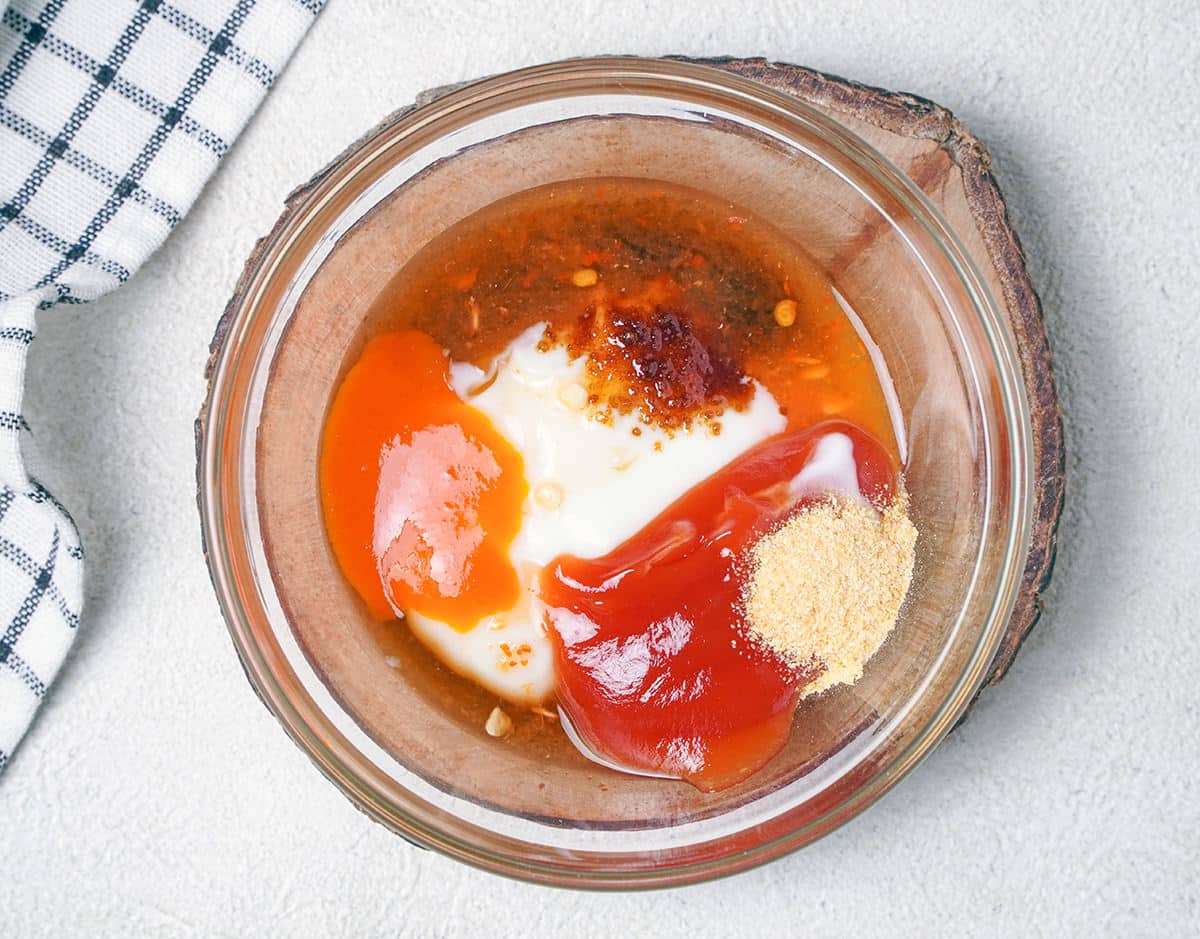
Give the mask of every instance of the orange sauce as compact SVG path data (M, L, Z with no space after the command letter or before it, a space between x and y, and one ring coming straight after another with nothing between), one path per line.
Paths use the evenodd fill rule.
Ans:
M340 385L325 421L320 460L321 499L329 539L343 572L377 619L393 619L396 609L415 611L468 630L482 617L511 607L519 597L519 582L507 555L527 492L521 457L481 412L464 404L449 386L446 354L424 333L403 330L372 339ZM376 536L376 517L385 514L384 542Z

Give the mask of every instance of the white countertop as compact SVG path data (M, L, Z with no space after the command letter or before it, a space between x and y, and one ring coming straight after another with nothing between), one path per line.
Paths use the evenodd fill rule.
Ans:
M1107 4L1072 13L1047 3L950 5L952 13L866 2L650 4L580 0L547 14L524 2L397 4L376 0L333 0L260 112L169 244L123 289L95 305L46 312L32 358L28 413L40 451L33 468L76 516L88 551L86 611L75 650L31 732L0 780L0 934L15 935L599 935L617 929L664 936L720 935L744 927L766 934L1194 934L1200 929L1199 644L1196 585L1200 522L1200 267L1197 172L1200 13L1192 3ZM1057 568L1042 621L1002 685L987 691L968 722L878 806L805 852L724 882L656 894L586 895L514 884L412 848L366 819L311 767L252 694L226 635L201 554L194 496L193 420L202 400L208 339L255 238L269 229L287 192L419 89L561 57L599 52L762 54L929 97L951 108L988 144L1045 306L1067 418L1070 481Z

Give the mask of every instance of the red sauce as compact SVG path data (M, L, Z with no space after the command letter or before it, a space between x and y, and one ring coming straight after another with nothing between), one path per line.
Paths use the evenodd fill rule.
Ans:
M806 466L822 436L835 431L851 438L860 490L878 504L892 501L897 471L883 446L852 425L837 422L770 438L686 493L643 530L609 554L588 560L563 555L547 566L540 585L556 650L560 703L583 739L600 755L627 767L684 778L705 792L736 784L763 766L786 743L799 691L819 673L799 671L744 638L739 613L744 552L760 536L800 506L788 493L788 483Z

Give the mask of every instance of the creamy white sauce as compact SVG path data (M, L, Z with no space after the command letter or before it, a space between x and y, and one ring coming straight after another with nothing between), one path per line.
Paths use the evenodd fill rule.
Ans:
M903 415L896 389L882 351L870 334L861 318L842 294L834 287L832 292L864 346L879 379L879 385L885 399L901 465L907 461L907 438Z
M522 526L511 550L514 563L530 560L542 565L563 552L586 558L606 554L643 528L671 502L759 442L785 429L786 422L771 394L759 384L745 411L728 410L721 416L719 436L702 426L670 435L654 426L643 425L635 414L615 415L605 424L592 419L586 408L572 408L570 389L586 383L585 358L569 362L566 350L558 345L543 353L536 349L545 326L536 325L515 339L498 362L493 380L468 364L453 365L451 382L461 398L488 415L498 430L522 455L531 492L523 508ZM561 504L549 509L537 499L539 487L553 487L561 492ZM484 390L471 395L482 383Z
M811 497L823 497L827 495L842 495L865 504L869 504L859 487L857 467L853 452L853 443L849 437L840 433L829 433L818 441L811 458L789 484L789 493L796 500Z
M609 552L643 528L673 501L759 442L784 430L786 422L771 394L759 384L745 411L727 410L722 416L719 436L702 426L669 434L640 422L636 415L614 415L609 422L594 421L586 405L584 358L570 362L564 348L536 349L545 328L539 323L516 338L486 373L466 363L451 365L451 385L464 401L484 412L521 455L530 492L522 508L521 526L509 553L525 590L516 608L483 620L466 633L410 611L407 618L412 631L449 667L509 701L526 704L544 703L555 691L551 644L542 631L540 610L533 592L540 568L562 553L590 558Z

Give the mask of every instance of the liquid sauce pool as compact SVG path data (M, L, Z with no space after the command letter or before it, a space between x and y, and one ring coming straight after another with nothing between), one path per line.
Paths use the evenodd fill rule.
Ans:
M454 621L471 621L515 602L519 587L506 555L527 488L522 478L520 457L484 416L461 401L448 386L446 356L424 332L400 331L375 337L343 381L329 414L322 452L321 477L326 493L326 528L344 572L377 619L392 619L398 610L417 610ZM374 517L381 488L392 496L388 510L414 520L408 537L387 545L374 545ZM472 590L452 589L469 577Z
M595 270L606 297L633 300L669 290L708 336L720 336L718 348L771 390L793 427L803 429L833 416L850 421L880 441L895 455L896 441L886 399L868 351L822 272L792 240L746 211L702 192L651 182L621 179L560 184L523 193L492 205L456 224L413 257L381 295L368 315L365 338L398 328L424 331L453 358L484 366L524 329L545 320L572 334L596 303L595 291L576 288L572 279L579 270ZM796 322L781 328L772 315L777 302L787 297L796 300Z
M896 490L899 458L883 388L864 344L827 281L795 244L747 213L702 193L633 180L594 180L542 188L500 202L452 227L411 260L378 299L327 416L320 458L321 499L330 541L343 572L365 602L384 650L399 646L402 614L429 616L468 633L478 620L518 605L524 581L508 555L529 490L521 455L488 417L454 392L449 363L469 363L485 371L525 331L542 324L538 350L565 349L569 361L586 363L580 403L592 420L635 436L702 433L716 439L761 387L776 401L787 425L679 497L617 547L596 557L559 556L534 579L554 657L558 701L590 749L621 766L684 778L706 791L731 786L761 767L786 742L799 690L811 676L744 640L738 619L739 561L752 541L798 506L786 485L808 463L821 437L837 433L851 440L859 490L882 503ZM414 685L439 689L449 711L474 719L493 699L426 656L407 656ZM518 730L507 743L538 752L560 744L562 731L542 708L514 716Z

